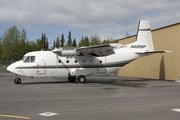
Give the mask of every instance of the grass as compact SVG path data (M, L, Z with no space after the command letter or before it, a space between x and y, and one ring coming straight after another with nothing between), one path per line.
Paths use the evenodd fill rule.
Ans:
M6 69L8 65L4 65L0 64L0 73L4 73L8 72Z

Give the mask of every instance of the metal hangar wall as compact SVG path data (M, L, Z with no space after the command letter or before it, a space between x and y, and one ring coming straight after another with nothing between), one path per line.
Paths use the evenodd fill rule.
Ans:
M174 51L170 53L159 53L144 57L137 59L134 61L119 69L118 74L120 76L136 77L145 78L159 79L166 80L176 80L180 79L177 77L180 76L180 22L175 24L152 30L152 35L154 46L155 51ZM136 35L135 35L133 36L132 36L125 38L119 40L119 43L125 45L134 42L136 39Z

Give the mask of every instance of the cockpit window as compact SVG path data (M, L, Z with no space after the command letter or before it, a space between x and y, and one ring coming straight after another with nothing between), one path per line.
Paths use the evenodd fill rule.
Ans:
M34 62L35 60L35 56L31 56L31 62Z
M28 62L32 63L35 62L35 56L28 56L24 61L24 62Z
M29 56L23 61L25 62L29 62L29 60L30 56Z
M24 61L24 59L28 56L22 56L24 57L20 60L23 61Z

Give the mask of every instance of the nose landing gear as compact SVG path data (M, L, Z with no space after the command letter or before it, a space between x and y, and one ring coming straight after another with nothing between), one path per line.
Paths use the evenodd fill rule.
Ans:
M18 76L17 78L17 74L14 80L14 83L17 84L21 84L21 80Z

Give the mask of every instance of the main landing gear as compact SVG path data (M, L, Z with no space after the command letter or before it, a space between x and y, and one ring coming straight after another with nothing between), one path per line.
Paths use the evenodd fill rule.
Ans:
M71 76L70 73L68 78L69 82L78 82L85 83L86 81L86 77L82 75L78 76L77 81L76 80L76 76Z
M14 80L14 83L17 84L21 84L21 80L18 76L17 78L17 74Z
M76 82L76 77L74 76L69 76L68 78L69 82Z
M82 83L85 83L86 81L86 77L82 75L78 76L77 80Z

